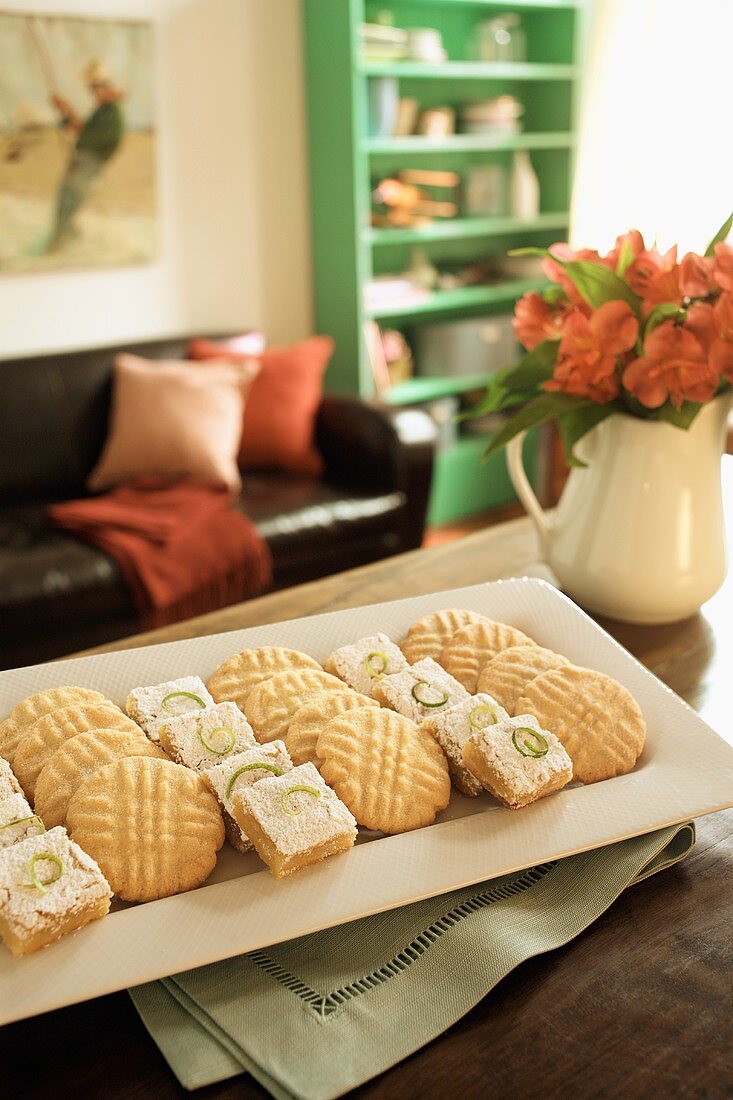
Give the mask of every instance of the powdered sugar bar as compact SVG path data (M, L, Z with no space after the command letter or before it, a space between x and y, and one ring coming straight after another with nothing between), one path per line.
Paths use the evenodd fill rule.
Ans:
M267 864L275 877L280 878L353 847L356 837L356 820L331 788L327 786L312 763L305 763L280 776L264 779L234 794L233 807L237 822L251 840L260 856Z
M222 702L201 710L192 711L175 717L157 719L152 724L152 732L156 734L164 748L177 762L196 770L205 770L238 753L257 744L251 726L237 705L231 702Z
M477 731L466 740L463 750L463 763L488 791L510 808L520 808L538 799L561 789L572 779L573 769L572 762L560 741L553 733L540 727L536 719L529 714L502 720Z
M439 710L445 709L471 697L463 686L451 676L433 658L425 658L395 674L385 676L376 682L373 691L374 696L380 702L415 722L419 723Z
M465 766L463 760L463 747L468 738L485 727L509 719L509 714L487 693L479 693L447 708L442 709L424 721L423 726L436 740L446 755L452 780L457 788L466 795L473 797L479 795L483 788L481 783Z
M27 838L44 832L44 826L40 818L34 814L22 791L14 774L7 763L0 757L0 850L8 847Z
M373 697L375 684L385 675L391 675L407 668L408 664L401 650L382 632L362 639L353 644L342 647L332 653L325 664L326 671L336 675L356 691Z
M33 952L92 921L105 915L109 909L111 897L110 887L96 863L69 838L64 828L58 827L46 833L28 838L0 851L0 935L11 952L17 956Z
M155 685L136 688L129 695L126 702L126 713L143 728L152 740L158 740L155 724L157 719L175 717L185 713L204 709L214 705L214 700L208 691L203 681L197 676L189 676Z
M233 816L233 797L249 785L267 778L284 774L294 767L283 741L276 740L263 745L259 745L233 755L216 765L202 772L218 799L223 811L226 834L234 848L243 853L252 850L253 845Z

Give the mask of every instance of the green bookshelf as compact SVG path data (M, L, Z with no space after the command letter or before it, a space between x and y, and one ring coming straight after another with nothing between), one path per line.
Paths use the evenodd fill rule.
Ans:
M412 248L418 244L435 264L457 267L525 245L545 245L567 236L573 156L576 139L582 0L391 0L303 0L316 329L334 335L337 348L325 382L330 390L373 398L374 384L364 334L367 321L401 329L411 343L418 326L439 321L507 314L521 295L544 284L536 278L507 278L482 285L432 291L427 297L368 308L363 287L374 277L406 270ZM508 169L516 150L527 150L540 182L540 212L532 219L464 215L409 227L375 227L370 223L373 181L405 168L433 168L461 173L471 166L497 163ZM400 95L414 97L422 109L508 94L524 103L523 130L518 133L453 134L442 139L420 136L376 137L369 131L369 81L386 77L398 79ZM455 443L437 454L429 521L442 522L513 499L502 455L481 466L480 459L488 439L462 431ZM437 27L449 58L441 63L363 60L359 33L363 22L373 22L386 6L398 28ZM470 52L478 22L512 10L520 15L528 44L525 62L476 61ZM444 377L421 377L418 358L415 377L392 388L382 399L392 404L419 404L482 388L489 374L461 375L447 362Z

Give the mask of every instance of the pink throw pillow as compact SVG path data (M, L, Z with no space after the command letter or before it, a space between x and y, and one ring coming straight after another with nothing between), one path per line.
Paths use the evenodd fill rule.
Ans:
M101 491L146 475L162 476L175 480L190 478L238 491L241 487L237 458L241 437L246 390L260 368L255 360L240 364L216 362L205 372L189 362L149 360L127 353L116 356L111 415L107 439L100 458L86 482L91 491Z

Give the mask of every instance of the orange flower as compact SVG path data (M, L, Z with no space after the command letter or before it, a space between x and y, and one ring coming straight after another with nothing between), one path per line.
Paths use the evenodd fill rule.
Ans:
M703 348L691 331L667 321L657 326L645 340L644 355L630 362L623 373L623 385L647 408L658 408L669 398L676 408L680 408L684 401L707 402L715 393L719 376L710 364Z
M545 275L550 279L560 285L571 302L585 306L584 300L564 270L561 264L550 258L546 258L542 265ZM582 260L603 264L599 254L596 250L586 249L575 251L566 243L557 243L550 246L550 250L554 256L563 261L568 262Z
M539 294L532 292L522 297L516 304L513 325L517 338L528 350L532 350L541 343L547 340L560 340L562 323L567 310L567 303L550 304Z
M634 291L643 298L642 311L646 317L656 305L665 302L680 304L682 300L682 293L679 282L680 266L677 262L677 249L675 245L663 256L655 250L642 251L636 258L626 272L626 280Z
M714 251L714 262L713 277L717 285L722 289L726 291L733 291L733 248L725 242L716 244Z
M615 272L619 260L623 251L627 250L629 251L633 262L641 253L645 251L645 245L641 232L635 229L631 229L625 234L616 238L615 246L607 255L603 261L604 265L608 267Z
M729 381L733 381L733 295L724 292L718 299L714 306L704 303L698 303L689 308L685 325L697 339L708 358L711 367L716 374L725 376Z
M602 404L611 400L620 392L615 359L633 347L638 334L638 323L627 303L619 300L610 300L596 309L589 318L579 311L572 312L564 322L559 352L552 379L545 383L545 390L563 392L574 396L585 397Z
M691 252L685 255L680 263L679 282L680 288L683 295L690 298L702 298L708 296L712 287L714 262L713 257L703 257Z

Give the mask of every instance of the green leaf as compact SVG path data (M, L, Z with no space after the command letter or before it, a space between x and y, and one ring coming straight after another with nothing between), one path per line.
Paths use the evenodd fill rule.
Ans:
M483 459L486 460L489 456L502 448L515 436L521 432L541 424L588 403L584 398L575 397L559 392L545 392L536 397L519 410L494 436L484 452Z
M619 410L613 405L599 405L593 402L586 405L569 411L559 416L557 420L558 428L563 445L565 460L569 466L584 467L588 465L574 455L574 448L578 441L599 423Z
M704 254L705 258L714 254L715 245L726 240L733 227L733 211L716 233L709 243Z
M623 242L616 265L615 273L619 278L623 277L634 259L633 247L628 237L626 237Z
M683 320L686 316L686 311L673 303L664 302L656 306L648 316L644 330L644 338L649 335L652 330L665 321L674 318Z
M510 250L506 254L511 257L524 256L540 256L546 258L551 257L551 254L549 250L545 248L528 246Z
M577 289L587 303L593 308L597 308L606 302L612 300L625 300L635 313L639 313L640 299L623 280L608 269L588 261L559 261Z
M545 341L528 353L520 360L497 373L488 384L486 395L476 406L459 418L464 420L509 407L524 402L536 394L542 383L552 377L554 365L558 353L559 341Z
M669 423L684 430L689 429L692 423L702 407L700 403L689 402L685 401L680 409L675 408L671 403L667 402L658 411L657 418L662 421Z

